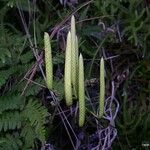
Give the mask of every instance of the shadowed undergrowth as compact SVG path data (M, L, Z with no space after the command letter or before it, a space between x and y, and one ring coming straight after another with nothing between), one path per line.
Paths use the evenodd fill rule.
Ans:
M15 149L13 150L22 149L61 149L79 149L84 150L89 149L101 149L105 145L105 149L119 149L123 150L130 149L145 149L144 144L150 144L150 125L150 107L149 103L150 99L150 54L149 50L150 46L150 31L149 27L150 15L149 2L141 0L118 0L114 1L110 0L102 1L97 0L93 1L65 1L43 0L39 1L17 0L2 0L0 8L0 107L0 149ZM79 43L79 51L83 54L84 62L86 105L86 117L84 126L79 129L78 122L78 100L74 97L73 106L67 107L65 103L64 86L64 70L66 42L67 34L70 29L70 19L73 13L76 19L76 31ZM44 32L49 33L51 39L53 62L53 69L54 77L53 90L49 91L45 86L44 41ZM106 94L105 95L105 113L102 119L97 118L99 103L99 68L101 55L105 61Z

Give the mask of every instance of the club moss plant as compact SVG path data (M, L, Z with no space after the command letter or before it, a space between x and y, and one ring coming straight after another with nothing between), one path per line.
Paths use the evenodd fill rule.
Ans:
M82 54L80 54L79 59L79 77L78 81L79 91L79 96L78 94L79 100L79 127L82 127L84 125L85 119L85 96L84 81L84 67Z
M51 44L49 34L45 32L44 35L44 42L45 56L45 61L46 75L46 80L47 88L50 90L52 90L53 84L53 70L52 57Z
M69 32L67 36L67 44L66 48L65 63L65 70L64 79L64 83L65 85L64 84L65 90L65 97L67 106L73 105L72 104L72 92L71 77L71 33Z
M102 56L100 63L100 90L99 103L100 107L99 105L99 118L102 118L104 113L104 107L105 93L105 82L104 71L105 73L104 64L104 60Z
M78 57L78 39L76 35L75 26L75 19L73 15L71 18L71 31L68 32L67 39L66 49L65 58L65 63L64 80L65 96L66 104L67 106L71 106L73 102L73 96L72 98L73 93L73 91L77 99L78 96L79 102L79 125L81 128L84 124L85 120L85 96L84 77L84 66L82 54ZM46 81L48 89L52 90L53 77L52 58L51 49L50 38L48 34L49 33L44 33L44 38L45 54L46 74ZM99 106L99 118L102 118L104 113L104 107L105 91L105 87L104 68L104 60L102 56L100 63L100 87Z

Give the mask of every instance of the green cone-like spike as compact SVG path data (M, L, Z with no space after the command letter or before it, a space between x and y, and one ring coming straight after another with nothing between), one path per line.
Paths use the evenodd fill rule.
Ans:
M79 52L79 48L78 41L78 37L76 35L76 47L75 45L76 50L75 48L76 54L76 67L78 73L78 67L79 61L78 63Z
M51 47L50 38L48 34L48 33L45 32L44 35L44 43L45 55L45 59L46 73L46 83L49 90L51 90L53 85L53 71L52 58L52 54Z
M84 81L84 67L82 54L80 54L79 59L79 78L78 82L79 90L79 125L81 128L84 124L85 120L85 96Z
M104 60L102 56L100 63L100 90L99 103L100 107L99 105L99 118L102 118L104 113L104 107L105 93L105 82L104 71L105 73L104 64Z
M75 96L77 97L77 63L78 59L76 58L78 58L76 50L77 45L75 44L77 44L76 39L76 34L75 23L75 19L73 15L71 18L71 49L72 53L71 51L72 66L72 71L71 75L73 88Z
M67 36L67 44L66 48L65 63L65 72L64 76L65 92L65 97L67 106L73 105L72 104L72 93L71 78L71 33L69 32Z
M76 81L78 81L79 71L78 72L79 68L79 60L78 62L79 56L79 50L78 46L79 48L78 43L78 37L76 35L76 61L77 59L76 66ZM78 82L76 82L76 88L77 86L76 91L76 95L78 95Z

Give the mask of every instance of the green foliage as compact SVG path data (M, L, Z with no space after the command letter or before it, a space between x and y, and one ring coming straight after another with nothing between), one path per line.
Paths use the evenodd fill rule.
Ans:
M3 112L0 116L0 132L2 129L5 133L8 129L9 130L19 129L21 126L21 116L19 112L17 111L13 111L11 112Z
M27 96L32 96L37 95L42 88L40 85L40 84L43 85L44 83L44 82L41 78L37 78L33 81L38 84L31 83L29 84L27 88L26 88L24 92L24 96L29 97ZM21 83L17 84L14 88L15 92L16 90L21 93L26 85L27 83L27 81L22 81Z
M13 58L17 55L14 54L21 52L22 48L21 48L23 44L24 40L22 36L20 35L22 34L17 33L19 34L13 34L15 33L11 32L3 26L1 24L0 26L0 35L1 33L0 40L0 54L1 52L0 58L0 62L1 60L4 64L6 61L6 57ZM12 54L13 52L13 56Z
M133 0L129 1L130 0L124 1L117 0L115 1L111 0L101 1L96 0L94 4L98 11L97 10L97 14L104 16L104 19L106 23L117 24L120 26L121 25L123 30L121 32L127 39L127 40L136 45L141 45L141 43L144 48L145 44L145 40L150 34L150 30L148 26L149 22L150 15L149 11L150 11L148 6L145 6L146 4L147 3L142 0L138 1L137 0ZM142 36L142 40L141 38Z
M63 80L54 79L56 80L54 80L54 86L53 84L54 88L54 92L56 93L57 97L59 97L59 100L62 100L64 96L64 84Z
M22 24L18 9L18 7L26 20L30 38L36 48L37 53L40 54L43 47L43 33L56 31L52 39L52 47L54 70L54 92L59 100L64 98L64 91L63 78L64 50L64 42L67 30L69 30L67 25L70 15L67 15L72 12L72 7L68 6L63 8L58 2L47 0L37 1L17 0L2 0L0 8L0 150L9 149L19 150L36 149L36 142L41 143L45 141L45 126L47 113L46 109L39 100L43 100L43 95L47 94L44 89L44 81L38 66L34 76L30 79L33 69L30 69L37 63L39 64L43 61L35 62L35 58L28 41L29 39L25 33L25 28ZM150 112L150 101L149 97L150 89L150 65L149 60L150 54L149 50L150 46L150 30L149 26L150 22L150 10L148 1L144 0L107 0L103 1L95 0L81 9L81 0L77 7L73 9L77 20L76 24L77 28L77 34L79 38L79 48L85 57L85 78L89 77L96 78L99 76L99 59L102 55L109 59L106 62L106 71L109 79L115 81L115 95L121 105L117 121L117 126L119 142L114 142L114 149L132 149L132 146L139 149L142 140L148 140L150 136ZM93 94L96 89L92 87L90 98L95 107L97 99L93 98ZM107 82L106 93L106 97L110 95L111 84ZM128 69L128 74L123 77L122 71ZM87 116L87 119L94 127L93 118L90 122L90 116ZM124 80L129 83L128 88L124 85ZM92 106L87 103L88 109L92 111ZM60 132L57 133L54 138L60 137ZM129 62L134 52L133 62ZM89 129L84 133L89 136ZM54 132L57 128L49 128ZM60 145L56 139L55 145ZM59 78L56 74L60 71ZM118 81L119 76L123 81ZM29 70L32 71L25 76ZM121 39L118 39L119 32ZM50 137L49 131L46 134ZM111 55L116 57L111 59ZM54 110L54 119L56 112ZM74 127L73 123L71 122L72 127ZM54 39L57 35L57 40ZM126 93L123 92L124 88ZM75 106L76 101L73 106Z
M30 52L32 51L27 51L26 53L21 55L20 58L20 60L22 64L26 64L30 62L33 58L33 53Z
M137 67L133 69L132 67L132 73L130 77L130 82L126 81L124 85L123 94L121 97L121 103L120 101L121 107L120 112L117 119L117 128L119 132L120 133L118 133L122 148L126 149L131 146L142 149L142 142L147 141L149 141L150 134L149 130L150 126L149 125L150 108L149 101L150 103L149 95L150 91L149 84L150 70L146 67L148 67L149 61L141 61L140 64L137 64ZM131 89L135 84L138 89L138 93L134 92L132 93L133 97L133 100L131 97ZM118 143L113 144L117 147L118 146L120 147ZM142 82L139 80L143 80ZM118 93L120 92L119 90Z
M0 77L0 87L5 84L7 80L10 76L12 73L10 69L6 70L1 70L0 73L1 74Z
M24 101L24 98L18 95L9 94L6 95L1 97L0 100L1 107L0 114L0 130L3 137L8 131L12 131L15 130L15 134L17 133L20 137L20 139L24 145L20 145L23 147L33 147L34 145L34 141L35 139L39 139L42 142L46 141L45 140L45 129L44 125L45 123L45 119L48 114L47 111L44 106L43 106L36 100L34 100ZM15 144L10 142L6 144L11 145L10 147ZM4 141L7 142L7 139L3 138ZM0 142L0 146L4 144ZM22 139L23 137L23 141Z
M3 149L12 150L23 149L21 150L33 149L37 140L41 142L41 145L45 140L45 130L46 132L45 126L46 120L45 120L48 115L46 108L40 103L36 97L42 87L38 85L44 83L42 79L37 75L34 79L34 83L30 82L27 84L28 80L24 80L24 76L28 71L35 64L34 57L33 53L29 47L26 42L26 38L14 27L7 23L7 27L4 22L0 25L0 54L1 52L0 59L0 150L5 150ZM5 14L10 9L7 5L5 8ZM15 7L15 1L10 1L8 3L12 2L12 6ZM27 78L29 78L31 74L27 74ZM2 13L4 11L3 8L0 12ZM2 17L0 22L4 21ZM23 97L21 95L23 91Z
M6 136L4 137L0 137L0 150L5 150L3 149L12 150L19 150L19 148L22 144L22 142L19 138L17 134L15 135L6 134Z
M11 110L16 109L20 109L24 102L23 101L23 97L22 99L19 95L11 94L5 94L5 96L1 96L0 99L0 107L1 105L0 110L0 114L4 112L3 111Z
M25 107L24 111L22 112L24 117L29 121L31 126L34 126L36 134L37 134L37 138L38 138L42 141L46 140L45 139L45 129L44 127L45 119L48 114L47 115L47 110L39 103L37 101L29 100L27 105Z

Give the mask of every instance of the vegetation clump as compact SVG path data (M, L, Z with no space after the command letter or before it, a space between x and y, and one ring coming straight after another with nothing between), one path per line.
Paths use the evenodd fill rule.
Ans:
M52 0L42 1L12 0L2 0L0 7L0 111L0 150L53 149L111 149L144 149L145 144L149 145L150 133L150 102L150 50L150 3L146 0L107 0L103 1L97 0L86 1L72 0L62 0L58 1Z

